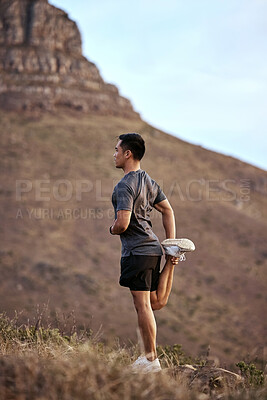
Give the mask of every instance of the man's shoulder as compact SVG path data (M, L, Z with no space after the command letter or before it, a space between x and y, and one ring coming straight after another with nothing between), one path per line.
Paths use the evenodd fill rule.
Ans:
M117 186L121 187L124 186L132 186L132 185L135 181L135 177L131 175L128 174L126 175L118 182Z
M116 186L117 189L130 188L134 190L134 191L141 186L157 187L158 187L158 185L156 181L151 178L149 174L145 171L140 169L141 170L136 171L132 171L124 176L118 183Z
M141 170L137 170L139 171L131 171L122 178L119 182L119 184L125 184L130 186L134 186L140 181L140 177L148 176L148 175L145 171Z
M125 175L117 184L114 189L115 192L120 192L125 191L129 192L134 193L136 186L136 182L134 178L130 176Z

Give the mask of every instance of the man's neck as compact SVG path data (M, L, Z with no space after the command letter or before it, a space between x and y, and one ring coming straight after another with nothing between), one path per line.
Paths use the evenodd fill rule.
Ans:
M130 163L123 168L123 170L125 175L132 171L136 171L140 169L140 162L133 162L135 163Z

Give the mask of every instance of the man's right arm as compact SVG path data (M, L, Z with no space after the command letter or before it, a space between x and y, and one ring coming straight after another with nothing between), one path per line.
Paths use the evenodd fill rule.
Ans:
M162 215L162 220L166 235L166 238L170 238L172 239L176 237L175 219L173 210L168 200L166 199L154 205L155 209L161 213Z
M133 191L131 186L125 182L120 181L117 186L116 195L115 193L116 199L116 205L117 217L113 224L110 228L110 233L115 235L119 235L126 231L130 223L134 199L133 198Z
M117 218L114 222L112 226L110 228L110 233L113 235L119 235L126 231L129 225L131 217L132 211L126 210L121 210L117 211Z

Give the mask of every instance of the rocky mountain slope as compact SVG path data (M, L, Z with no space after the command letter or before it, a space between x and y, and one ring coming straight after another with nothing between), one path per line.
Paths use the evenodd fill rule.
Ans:
M118 90L115 86L104 82L96 66L85 58L82 54L80 33L75 22L69 19L65 12L49 4L47 0L0 0L0 107L13 110L31 110L35 109L48 110L54 110L60 107L71 108L85 112L92 112L101 114L118 115L130 118L138 118L139 116L133 109L129 100L120 96Z
M193 354L206 354L209 347L211 356L229 364L248 358L264 359L266 340L266 235L267 231L266 172L237 160L187 143L151 127L139 118L127 101L123 99L101 79L96 68L81 56L80 36L75 24L61 11L49 5L46 0L28 1L1 1L0 56L1 62L0 141L1 202L0 213L0 311L7 311L10 316L21 311L20 320L34 317L37 308L47 307L52 323L63 317L65 324L90 327L108 342L118 336L123 344L136 340L136 316L128 290L118 286L120 250L119 238L110 236L108 230L114 218L110 198L114 184L122 177L121 171L115 169L112 157L117 135L135 130L143 135L147 144L147 152L141 167L161 184L175 211L178 236L191 238L196 243L196 252L188 256L188 260L176 268L173 289L168 306L156 313L159 344L181 343L186 351ZM162 240L164 235L159 214L155 212L152 219L155 232ZM37 33L47 28L45 36ZM55 39L47 42L47 35ZM45 112L32 112L37 108ZM83 114L80 109L89 111Z

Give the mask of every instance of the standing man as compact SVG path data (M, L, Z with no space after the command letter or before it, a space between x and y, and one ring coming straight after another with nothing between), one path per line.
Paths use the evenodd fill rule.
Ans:
M166 261L161 273L160 268L161 257L163 253L159 240L151 228L150 213L154 208L162 214L162 221L167 239L175 239L175 220L173 211L169 202L158 184L144 171L140 169L140 162L145 152L145 143L142 137L136 133L121 134L115 148L114 159L116 168L121 168L124 172L124 176L115 187L112 196L112 201L115 212L115 220L110 229L111 235L120 235L122 245L120 285L130 288L138 318L138 323L145 350L145 356L138 358L133 365L135 369L141 369L147 372L155 372L161 369L156 350L156 325L153 310L158 310L166 305L172 287L174 267L178 262L179 256L166 255ZM171 245L177 242L169 240Z

